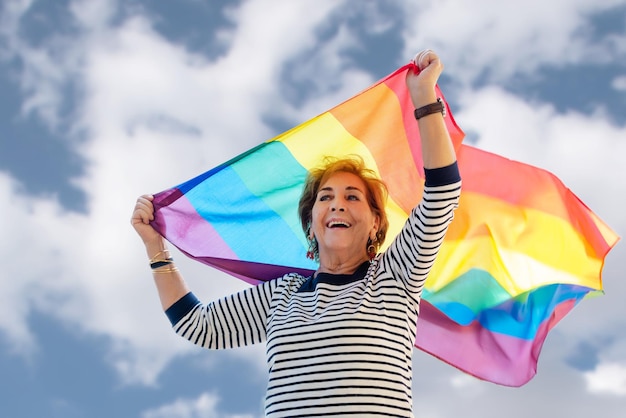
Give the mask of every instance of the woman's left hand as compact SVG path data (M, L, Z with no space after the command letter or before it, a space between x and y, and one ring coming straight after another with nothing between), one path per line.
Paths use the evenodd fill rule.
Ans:
M419 71L417 74L409 70L406 77L406 83L411 95L414 106L417 108L436 101L435 87L443 70L443 64L436 53L428 49L417 54L413 60Z

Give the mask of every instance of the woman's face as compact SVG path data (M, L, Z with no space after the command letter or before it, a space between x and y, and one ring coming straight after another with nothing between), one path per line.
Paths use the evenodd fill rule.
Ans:
M367 189L363 180L357 175L346 172L337 172L329 177L319 188L312 212L311 232L317 239L321 258L327 251L338 255L367 254L366 245L368 238L374 238L379 225L379 218L373 214L367 199Z

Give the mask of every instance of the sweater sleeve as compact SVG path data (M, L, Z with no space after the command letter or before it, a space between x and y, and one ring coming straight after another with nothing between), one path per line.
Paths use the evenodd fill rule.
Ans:
M453 218L453 212L458 206L461 189L461 179L456 162L448 166L435 169L425 169L425 185L421 202L413 209L401 231L381 258L383 268L391 272L394 277L402 282L409 296L418 308L424 283L434 263L448 227Z
M184 296L166 310L166 314L177 334L195 344L208 349L219 349L239 347L259 343L266 340L266 329L267 319L272 293L281 279L277 279L260 284L204 305L191 292Z

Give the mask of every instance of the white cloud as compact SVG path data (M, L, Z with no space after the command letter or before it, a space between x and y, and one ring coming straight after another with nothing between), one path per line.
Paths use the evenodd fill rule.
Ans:
M456 82L469 82L479 80L493 82L505 82L516 75L539 75L538 71L542 66L560 67L575 63L604 63L624 57L623 43L617 42L613 34L599 41L590 38L588 17L624 4L622 0L600 0L592 2L585 0L560 0L550 1L536 0L514 3L491 0L467 2L460 0L433 0L405 4L408 9L406 35L408 51L405 56L413 56L415 49L430 48L440 51L448 72Z
M19 183L0 171L0 204L3 208L3 214L0 218L2 234L6 239L0 240L0 250L10 261L4 264L0 289L0 329L9 337L8 341L16 353L33 353L35 336L33 336L27 324L28 315L31 305L37 303L43 293L48 293L51 299L58 301L62 298L66 273L65 268L69 261L63 245L64 237L71 238L73 234L73 224L80 228L81 220L74 215L64 213L53 197L33 199L23 194Z
M622 91L626 91L626 75L622 75L617 77L613 79L611 84L614 89L617 90Z
M595 394L601 394L614 395L626 397L626 365L618 363L600 363L593 371L587 372L584 375L589 391Z
M219 399L216 395L209 393L203 393L194 399L178 399L171 403L142 413L142 418L253 418L253 415L239 415L223 414L218 412Z
M91 31L97 31L107 27L110 23L111 18L115 15L116 10L118 7L118 0L93 0L91 1L72 1L69 5L69 9L76 18L75 22L80 25L86 30Z
M482 391L478 380L466 374L460 374L453 376L450 380L450 385L454 388L462 391L465 396L477 391Z
M0 59L11 60L17 57L22 63L20 76L15 78L15 82L19 84L24 94L22 106L22 115L27 116L34 113L53 130L59 126L59 109L63 101L61 90L65 82L72 77L71 67L76 57L72 55L72 49L66 50L64 46L68 39L59 34L46 39L46 45L42 48L34 48L28 45L20 34L20 22L32 5L32 1L12 1L4 3L1 16L0 35L4 44L0 54Z

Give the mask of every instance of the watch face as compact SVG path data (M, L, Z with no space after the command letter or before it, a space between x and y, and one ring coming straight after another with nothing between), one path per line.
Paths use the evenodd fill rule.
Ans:
M438 98L437 100L441 105L441 112L443 117L445 118L447 113L446 114L446 109L445 104L441 98Z

